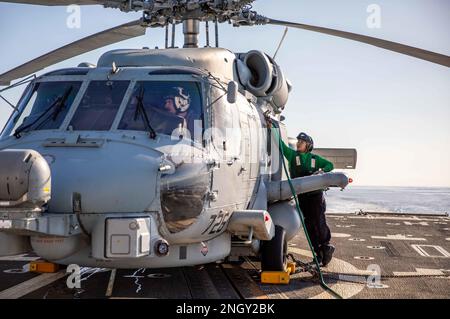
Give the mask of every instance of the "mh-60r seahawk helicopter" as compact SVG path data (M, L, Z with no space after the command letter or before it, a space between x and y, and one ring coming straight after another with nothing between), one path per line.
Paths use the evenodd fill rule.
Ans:
M141 19L95 34L51 52L1 75L0 86L66 59L120 41L145 34L146 27L166 27L166 49L116 50L104 53L96 65L82 64L77 67L53 71L18 83L29 83L3 131L0 140L0 255L11 255L33 250L39 256L55 263L114 268L148 268L186 266L219 261L229 257L260 255L263 270L284 270L287 242L300 230L300 220L292 200L292 193L281 167L282 159L275 139L266 125L268 119L280 130L283 140L288 141L281 114L287 102L291 85L274 59L257 49L243 54L218 47L217 23L230 22L236 27L270 24L311 30L370 44L450 67L449 57L396 43L346 32L267 18L251 10L250 0L160 0L138 1L129 0L37 1L7 1L8 2L49 5L100 4L126 11L144 11ZM346 187L349 181L344 173L325 173L320 175L291 179L295 192L300 193L330 187ZM175 25L183 24L184 48L174 48ZM199 22L205 22L207 46L198 48ZM356 153L352 151L346 164L335 162L337 167L350 168L356 165ZM215 24L216 47L209 47L209 21ZM172 25L172 46L169 46L169 25Z

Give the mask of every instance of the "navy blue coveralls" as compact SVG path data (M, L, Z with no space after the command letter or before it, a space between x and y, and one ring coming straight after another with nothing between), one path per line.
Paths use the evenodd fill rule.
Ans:
M320 246L329 244L331 237L331 233L325 219L326 205L323 190L318 190L311 192L297 195L299 202L300 208L303 213L307 230L316 254L320 257ZM282 146L284 155L288 161L291 178L302 177L311 175L321 169L325 172L331 171L334 167L332 163L316 154L310 153L301 153L288 147L282 140Z

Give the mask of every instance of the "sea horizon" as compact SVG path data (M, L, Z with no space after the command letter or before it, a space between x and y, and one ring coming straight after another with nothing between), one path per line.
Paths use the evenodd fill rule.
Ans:
M333 188L325 192L325 197L327 201L327 213L353 213L361 211L366 212L400 213L403 214L450 214L450 187L428 186L377 186L351 185L342 191L338 189Z
M407 185L409 186L395 185L360 185L350 184L346 187L348 188L357 187L377 188L391 188L389 187L396 188L436 188L449 189L450 191L450 186L415 186Z

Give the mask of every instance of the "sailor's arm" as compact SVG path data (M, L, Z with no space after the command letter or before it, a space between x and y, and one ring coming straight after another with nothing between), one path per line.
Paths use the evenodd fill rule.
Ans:
M281 146L283 153L284 157L289 160L296 156L296 152L287 145L284 142L279 136L279 130L273 128L271 129L274 137L278 145L278 141L281 141Z
M316 167L317 169L321 169L325 172L329 172L333 170L334 168L334 167L333 163L322 157L318 155L315 155L316 163Z

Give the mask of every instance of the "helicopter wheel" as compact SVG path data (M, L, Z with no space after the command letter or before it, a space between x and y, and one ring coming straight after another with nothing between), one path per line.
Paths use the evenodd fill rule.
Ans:
M283 227L276 225L275 228L275 236L269 241L262 241L261 250L261 267L262 271L283 271L286 269L287 261L287 242L285 238L285 231Z

